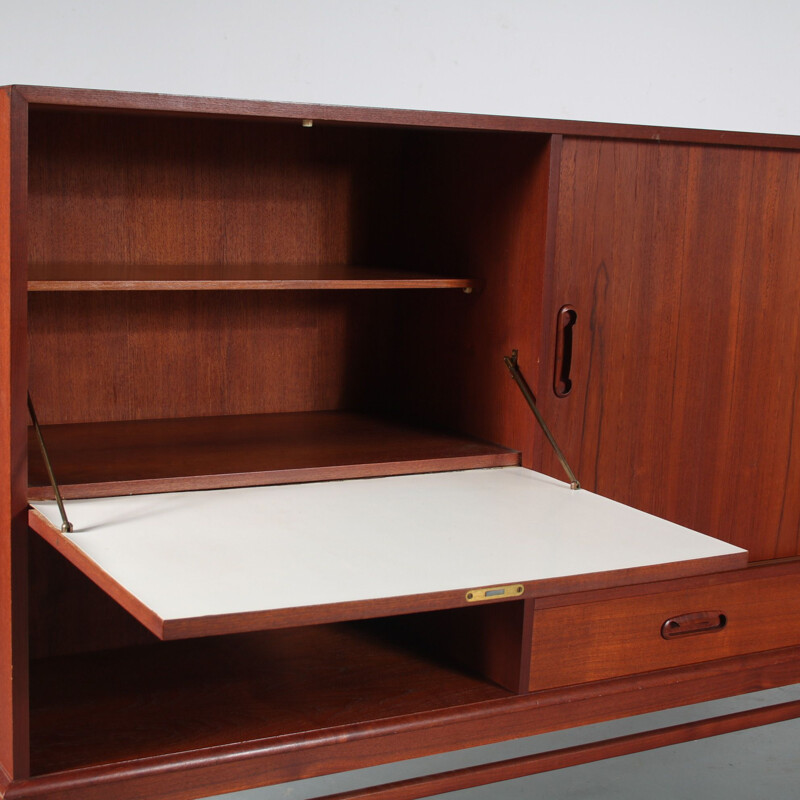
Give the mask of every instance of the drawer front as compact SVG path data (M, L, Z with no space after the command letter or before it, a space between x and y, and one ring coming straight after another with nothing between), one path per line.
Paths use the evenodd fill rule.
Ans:
M721 658L800 644L800 579L796 574L683 590L534 610L530 689L538 690L622 676Z

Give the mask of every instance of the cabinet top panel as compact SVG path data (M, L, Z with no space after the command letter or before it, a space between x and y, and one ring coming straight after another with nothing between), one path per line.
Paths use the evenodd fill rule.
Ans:
M743 567L746 551L583 490L572 491L564 483L523 468L504 468L310 484L75 500L68 503L75 532L58 533L60 519L54 502L33 502L31 525L162 638L176 638L465 605L504 585L524 585L523 597L581 588L597 588Z
M331 124L358 124L403 127L486 130L663 141L673 141L774 148L800 149L800 136L678 128L668 127L445 112L292 103L87 89L16 85L4 89L18 95L31 106L153 114L190 115L207 115L237 118L266 118L277 120Z

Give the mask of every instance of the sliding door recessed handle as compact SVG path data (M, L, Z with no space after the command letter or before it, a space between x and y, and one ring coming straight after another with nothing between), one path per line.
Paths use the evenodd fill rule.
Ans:
M567 304L561 307L557 314L556 327L556 341L553 385L556 396L565 397L571 392L573 384L570 375L572 366L573 344L573 329L577 319L577 312L572 305Z
M666 620L661 627L661 636L665 639L675 639L694 635L718 632L725 628L727 621L726 615L718 611L702 611L682 615Z

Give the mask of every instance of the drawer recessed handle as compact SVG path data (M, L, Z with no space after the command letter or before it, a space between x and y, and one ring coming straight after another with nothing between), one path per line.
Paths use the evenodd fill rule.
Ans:
M717 611L704 611L686 614L668 619L661 625L661 636L665 639L672 639L695 635L719 632L727 625L727 618L724 613Z
M573 328L577 320L577 313L573 305L565 305L557 312L556 343L554 369L554 393L559 397L566 397L572 390L572 381L570 376L572 365L573 341Z

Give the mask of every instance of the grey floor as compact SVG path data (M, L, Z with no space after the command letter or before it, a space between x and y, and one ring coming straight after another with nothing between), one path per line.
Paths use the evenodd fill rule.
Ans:
M710 800L797 800L800 796L800 720L795 720L689 743L439 796L443 800L521 800L525 798L545 798L552 800ZM499 744L321 778L218 796L218 800L306 800L349 789L546 750L766 705L800 699L800 684L731 699L701 704Z

